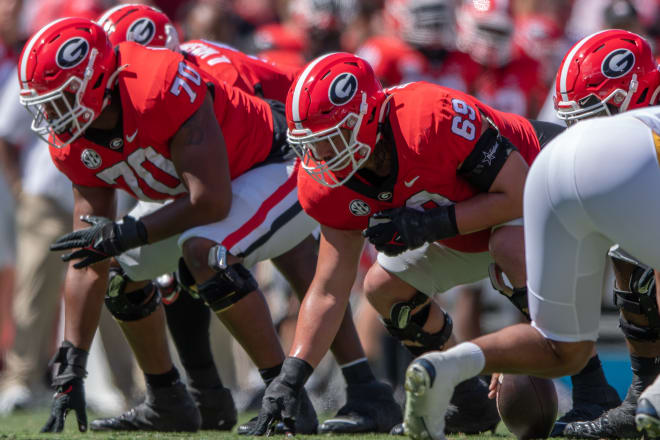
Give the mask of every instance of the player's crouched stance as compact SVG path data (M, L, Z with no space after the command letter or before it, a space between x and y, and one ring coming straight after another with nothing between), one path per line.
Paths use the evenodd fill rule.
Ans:
M540 149L542 134L551 137L558 127L548 124L548 132L519 116L499 112L465 94L421 81L383 90L367 61L350 54L337 53L322 56L308 64L289 90L286 107L289 141L303 161L299 178L299 198L305 211L322 224L316 275L302 305L292 347L281 374L266 390L255 434L264 434L276 419L290 424L304 383L328 349L347 305L365 236L379 251L378 262L371 267L363 283L366 296L383 318L386 329L415 355L452 346L452 320L430 297L457 285L485 278L490 264L496 261L520 293L525 281L521 216L523 186L528 167ZM499 420L494 401L487 399L487 385L475 377L466 377L454 394L447 394L453 405L441 427L449 432L476 433L494 429Z
M615 243L655 268L660 267L656 241L648 238L658 236L660 172L658 155L660 151L660 111L646 108L613 117L581 122L553 140L540 154L532 166L526 182L524 197L525 242L531 324L519 324L456 346L444 352L427 353L413 361L406 373L407 403L404 416L405 431L414 439L444 439L444 421L436 415L447 410L449 396L457 383L479 374L499 372L554 377L575 373L586 364L598 335L602 286L607 251ZM639 426L653 430L660 426L657 416L660 405L657 382L640 397L637 419ZM622 133L625 133L625 148L621 148ZM644 211L639 216L629 214Z

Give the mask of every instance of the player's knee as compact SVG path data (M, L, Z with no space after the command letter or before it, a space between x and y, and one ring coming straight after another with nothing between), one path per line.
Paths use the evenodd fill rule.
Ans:
M214 312L220 312L230 307L258 288L258 284L256 280L249 271L242 264L238 263L217 272L208 280L198 285L198 294Z
M388 316L391 306L399 301L406 301L416 294L416 291L411 291L397 288L392 286L393 276L386 271L378 264L374 264L369 270L366 275L363 284L363 293L371 305L383 316Z
M503 227L499 228L492 233L489 242L489 251L494 260L505 272L507 276L512 277L511 282L515 282L515 278L525 279L525 258L523 232L522 227L512 226L510 227Z
M110 313L119 321L127 322L140 320L145 318L152 314L157 308L161 302L161 297L154 285L150 282L142 288L132 290L128 292L127 284L131 281L120 268L111 268L109 274L109 280L105 298L105 304Z
M199 237L192 237L184 242L182 249L182 254L186 264L191 273L198 282L204 281L208 277L208 273L210 270L208 262L209 251L216 243L211 240Z
M551 345L552 349L555 354L555 363L552 367L552 372L551 376L556 377L572 375L576 374L584 368L591 356L595 345L593 341L568 342L548 341Z

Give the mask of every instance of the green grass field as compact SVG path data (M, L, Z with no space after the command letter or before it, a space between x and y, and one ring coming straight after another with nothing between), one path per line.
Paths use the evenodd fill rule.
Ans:
M168 434L162 433L135 432L123 433L78 433L75 416L72 412L67 419L65 431L59 434L40 434L39 430L48 417L47 409L33 412L18 412L10 416L0 419L0 440L55 439L142 439L146 440L157 439L180 439L185 438L200 439L242 439L246 438L233 433L225 433L209 431L204 431L194 434L184 433L180 434L172 433ZM496 435L464 436L453 436L449 438L461 438L473 440L489 440L494 439L503 440L508 438L515 439L500 422ZM382 440L399 438L386 435L369 434L367 435L332 436L332 439L343 440ZM240 422L244 422L256 414L242 414ZM331 436L301 436L299 438L313 438L318 437L327 438ZM94 414L88 414L90 419L94 418Z

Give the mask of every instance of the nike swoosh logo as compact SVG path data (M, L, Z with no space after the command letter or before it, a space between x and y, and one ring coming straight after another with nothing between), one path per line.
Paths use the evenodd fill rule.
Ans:
M411 187L416 181L420 176L417 176L412 179L408 181L404 181L404 185L407 187Z
M130 136L127 135L126 138L127 142L133 142L138 132L137 128L134 133Z

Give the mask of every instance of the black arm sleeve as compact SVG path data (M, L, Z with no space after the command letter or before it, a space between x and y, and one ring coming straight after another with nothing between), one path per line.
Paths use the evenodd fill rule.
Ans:
M506 137L500 136L496 129L491 127L484 132L477 142L473 150L464 161L458 171L458 175L464 178L481 191L487 192L512 151L517 149Z

